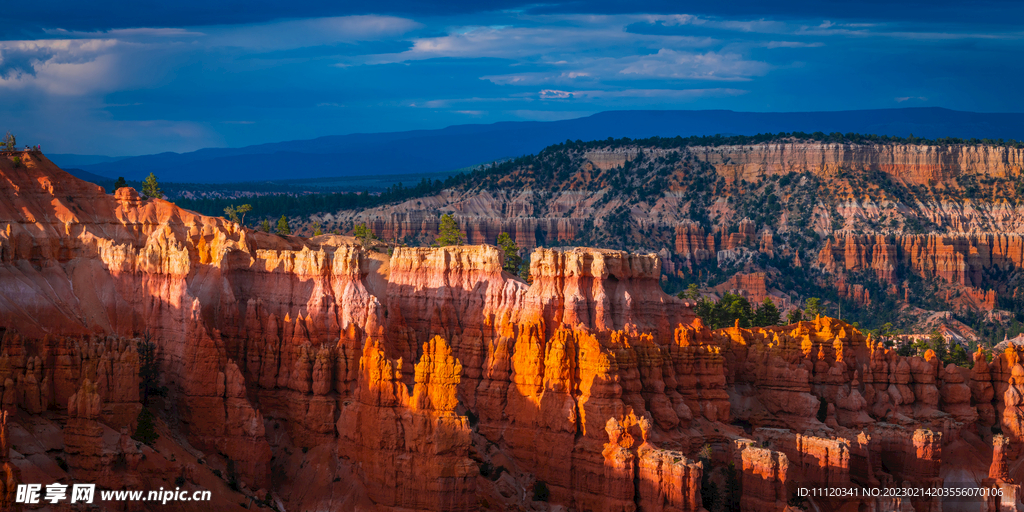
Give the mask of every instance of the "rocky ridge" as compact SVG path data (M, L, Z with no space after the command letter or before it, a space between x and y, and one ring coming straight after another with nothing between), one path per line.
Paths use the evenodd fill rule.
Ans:
M123 188L112 197L34 155L18 167L0 159L0 327L0 375L7 421L0 431L0 457L9 494L11 481L94 480L102 486L169 486L179 475L186 486L215 489L224 503L270 500L283 510L321 509L457 511L501 508L686 511L713 510L736 495L742 510L786 510L799 482L827 485L996 485L1017 497L1024 416L1024 355L1012 348L988 361L979 351L972 370L940 366L934 356L901 357L843 322L827 318L772 328L710 330L692 314L692 304L664 294L659 284L664 263L658 255L594 249L536 250L530 260L530 284L502 271L502 253L493 247L398 248L390 256L364 249L352 238L329 235L307 239L254 232L221 219L200 216ZM152 447L129 439L139 409L137 335L152 338L167 397L156 402L161 439ZM938 499L908 499L914 510L941 510ZM850 503L811 498L820 510L839 510ZM971 508L1014 506L1009 502L976 502ZM886 509L893 503L865 499L865 505ZM17 431L19 452L4 440Z
M1012 309L1023 280L1019 272L1024 253L1024 198L1020 184L1024 149L1012 147L957 144L944 145L839 143L787 140L757 144L672 147L671 138L640 141L562 144L470 178L462 185L397 204L358 211L327 212L311 218L327 228L346 231L363 222L384 240L424 243L434 240L441 213L451 213L472 244L494 243L501 232L508 232L520 247L594 245L660 253L664 278L696 280L711 288L737 273L768 271L770 281L785 281L795 273L809 273L817 287L831 291L802 290L802 295L830 294L848 310L892 300L894 304L986 313ZM798 305L804 297L792 296L790 302ZM929 302L937 294L942 304Z

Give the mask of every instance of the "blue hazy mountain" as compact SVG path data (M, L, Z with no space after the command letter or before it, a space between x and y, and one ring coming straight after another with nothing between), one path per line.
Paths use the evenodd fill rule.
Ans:
M534 153L549 145L567 140L590 140L625 137L635 138L725 134L742 135L799 131L811 133L816 131L938 138L945 137L1005 139L1024 140L1024 113L975 113L936 108L907 108L851 111L765 113L718 110L690 111L608 111L577 119L545 122L504 122L482 125L461 125L433 130L342 135L234 148L210 148L187 153L163 153L76 165L81 169L98 175L141 180L152 171L164 182L215 183L391 174L415 174L448 171L504 158Z

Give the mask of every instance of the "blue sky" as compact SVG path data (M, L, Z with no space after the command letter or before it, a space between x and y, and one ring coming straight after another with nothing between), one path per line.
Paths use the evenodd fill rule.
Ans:
M984 112L1024 112L1022 49L1024 9L1020 2L731 2L722 4L677 2L422 2L210 1L184 0L177 2L46 2L17 12L18 22L0 25L0 130L13 130L24 143L41 144L50 153L128 155L254 144L337 134L435 128L456 124L565 119L616 109L724 109L754 111L800 111L929 106Z

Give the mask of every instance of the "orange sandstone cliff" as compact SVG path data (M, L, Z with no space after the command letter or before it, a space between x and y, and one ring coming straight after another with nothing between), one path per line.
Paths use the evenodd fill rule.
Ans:
M105 488L210 488L220 509L272 504L280 510L460 511L505 509L623 511L782 510L799 502L798 486L997 486L1018 497L1024 428L1024 355L1010 348L989 362L979 353L972 370L940 366L935 356L901 357L845 323L827 318L770 328L708 330L685 302L661 292L662 257L600 249L536 249L530 260L530 284L502 271L502 252L491 246L396 248L391 256L366 249L352 238L329 235L305 239L254 232L222 219L202 216L123 187L114 195L72 177L35 153L17 167L0 159L0 381L6 421L0 424L0 505L6 505L16 482L91 481ZM133 439L142 410L140 340L154 342L160 383L168 393L150 400L160 438L148 445ZM816 509L939 510L953 506L933 497L840 499L811 497ZM970 510L1003 510L1020 498L965 501Z
M521 248L588 245L659 252L663 277L706 283L709 271L726 276L766 272L769 284L807 276L818 289L785 290L798 293L797 306L805 297L835 294L851 309L886 303L987 314L1013 309L1005 299L1024 296L1021 280L1013 273L1024 261L1024 187L1019 186L1024 156L1022 148L975 144L875 144L814 142L789 138L767 143L674 147L671 139L577 143L552 146L536 155L482 169L443 191L376 208L319 213L300 221L346 232L363 223L384 240L430 242L436 237L440 214L451 214L472 244L495 244L500 233L507 231ZM763 299L756 288L740 290ZM723 282L707 282L706 293Z

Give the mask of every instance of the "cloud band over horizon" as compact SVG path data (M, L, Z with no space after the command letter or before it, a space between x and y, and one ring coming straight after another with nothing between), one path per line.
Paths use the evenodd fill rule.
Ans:
M617 5L565 3L540 6L505 3L480 8L457 2L436 4L433 8L385 3L378 12L339 11L338 6L299 2L289 20L201 7L191 19L176 11L159 18L129 7L104 22L85 15L30 19L20 33L4 32L0 45L0 130L13 130L25 143L41 143L49 152L129 155L299 139L335 134L434 128L463 123L561 119L615 109L724 109L754 111L803 111L928 106L987 112L1021 112L1024 106L1014 84L1022 77L1019 51L1024 34L1018 26L978 20L971 6L939 3L924 20L912 14L914 3L861 5L886 11L857 18L796 2L778 4L772 14L741 2L715 11L671 12L666 4L638 2L626 13ZM988 8L1014 9L1013 5L996 2Z

